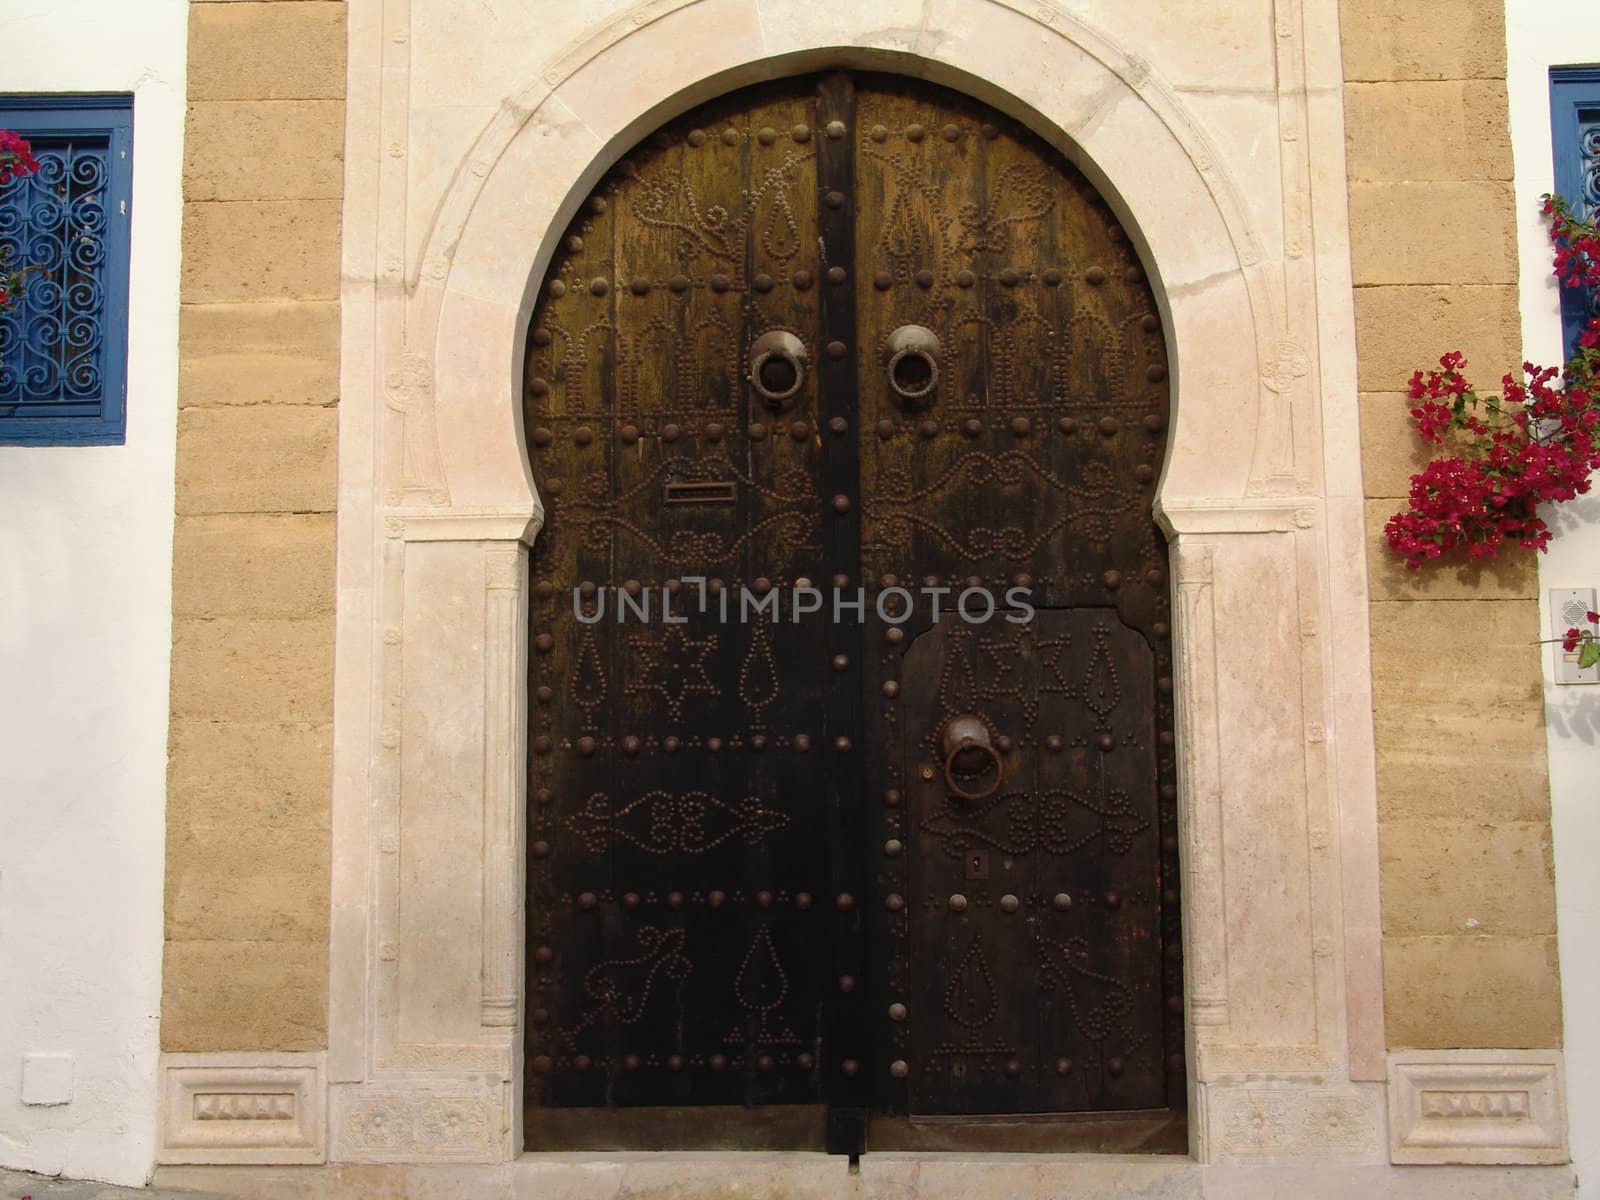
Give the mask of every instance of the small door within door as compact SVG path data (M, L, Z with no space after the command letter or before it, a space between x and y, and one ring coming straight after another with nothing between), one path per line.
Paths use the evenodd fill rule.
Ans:
M526 1141L534 1148L812 1147L853 1152L890 1141L884 1120L968 1127L1019 1115L1180 1112L1184 1093L1166 549L1150 514L1167 425L1166 365L1159 321L1139 263L1111 213L1075 169L1005 116L918 81L837 73L767 85L704 105L635 148L582 205L542 285L529 334L524 400L526 442L548 517L531 557ZM1025 1148L1071 1146L1078 1125L1046 1125Z

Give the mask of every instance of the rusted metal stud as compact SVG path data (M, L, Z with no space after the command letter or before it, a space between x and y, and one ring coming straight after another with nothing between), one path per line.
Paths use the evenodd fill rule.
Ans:
M541 1075L549 1073L553 1068L553 1061L549 1055L537 1055L532 1060L531 1065L534 1072Z
M547 600L553 596L555 590L554 585L551 581L545 580L540 580L534 587L535 594L538 599Z
M795 1056L795 1063L796 1067L803 1071L809 1071L814 1064L814 1059L812 1055L808 1053L800 1053Z
M530 395L536 397L542 397L548 394L549 390L549 385L547 380L541 377L535 377L529 381L527 390Z
M1140 464L1135 469L1134 473L1136 481L1142 484L1147 484L1153 481L1155 473L1153 468L1147 464Z
M590 444L594 441L594 434L593 430L586 426L580 426L573 432L573 439L576 444L580 446L586 446Z
M909 1073L909 1067L906 1061L897 1059L892 1062L889 1067L889 1071L892 1077L898 1079L903 1079L907 1077Z
M564 282L559 279L551 281L548 286L547 291L550 297L554 299L559 299L565 296L567 288Z
M641 903L641 898L639 894L635 892L626 892L621 899L622 906L626 909L636 909Z
M859 1063L853 1059L844 1059L840 1064L840 1069L843 1074L848 1077L854 1077L859 1071Z
M547 805L551 803L554 797L551 789L542 787L535 790L534 797L536 804L543 805Z
M551 848L549 841L539 840L532 843L530 850L535 858L543 858L548 857Z
M769 742L764 734L753 734L746 743L752 751L760 752L764 750Z
M660 436L663 441L671 443L676 441L681 435L681 427L673 423L667 423L661 429Z
M844 671L848 669L849 663L848 655L840 654L832 656L831 665L834 670L840 672Z
M1170 628L1166 622L1155 622L1152 627L1152 634L1158 639L1164 640L1169 636Z
M811 434L811 426L809 422L804 420L797 420L792 422L789 431L791 439L798 442L807 440Z
M827 344L825 351L829 358L836 360L841 360L846 356L848 349L844 341L834 340Z
M1065 892L1061 892L1054 895L1052 902L1054 909L1058 911L1068 911L1072 906L1072 900L1070 895Z
M723 749L724 743L722 738L716 736L712 736L705 739L704 746L707 751L713 753L718 753Z
M847 280L847 271L841 266L836 265L829 268L826 273L826 277L828 282L833 285L841 285Z
M896 893L891 893L885 897L884 904L885 908L891 912L899 912L904 908L905 902L903 897Z
M548 735L540 734L533 739L532 748L535 754L541 756L550 754L554 747L553 739Z
M1055 1071L1058 1076L1065 1076L1071 1073L1073 1066L1071 1058L1061 1057L1056 1060L1055 1065Z
M535 692L535 699L542 704L548 704L553 700L554 694L553 689L546 685L540 685Z
M999 280L1004 287L1015 287L1021 282L1021 274L1014 268L1007 267L1000 272Z
M926 135L926 129L921 123L912 123L907 126L904 132L907 140L914 143L918 143L922 141Z
M855 905L855 898L851 893L845 892L841 892L836 897L836 908L840 911L849 911L853 909Z
M620 747L624 755L631 757L636 756L639 752L642 744L639 737L632 735L628 735L621 740Z
M1114 570L1108 570L1102 574L1102 584L1108 590L1115 590L1119 588L1123 582L1121 572Z
M721 138L724 144L730 147L737 145L741 137L739 131L731 127L722 130Z
M630 424L626 424L619 429L619 439L626 445L631 445L636 443L640 437L640 430L634 425Z
M581 597L585 599L592 599L596 595L598 590L597 586L594 582L586 580L580 583L578 590Z
M996 139L999 135L999 129L994 123L986 122L980 125L980 134L986 139L991 140Z
M790 132L792 138L795 142L802 143L809 142L811 135L811 130L809 126L803 123L797 123L792 128Z
M669 1070L676 1072L682 1070L685 1065L686 1060L682 1055L676 1054L672 1054L667 1057L666 1064Z
M849 512L851 507L851 502L849 496L841 493L834 496L831 502L833 508L836 513L843 514Z
M950 896L948 900L948 906L951 911L959 913L966 911L969 902L964 895L958 893Z
M1162 894L1162 899L1165 904L1174 904L1178 902L1179 894L1175 888L1166 888Z
M1125 1067L1124 1061L1121 1057L1113 1056L1106 1060L1106 1068L1108 1075L1114 1078L1118 1078L1124 1073Z
M591 892L585 892L578 895L577 900L577 905L579 909L586 911L593 910L597 904L597 898L595 894Z
M943 126L941 133L944 139L949 142L954 142L960 139L961 133L960 127L953 123L950 123Z
M699 148L705 144L707 140L707 135L703 130L695 129L689 132L686 139L688 143L691 147Z
M718 908L722 906L726 901L727 897L724 891L719 889L710 891L707 895L707 902L709 907Z
M803 753L808 752L812 746L812 738L807 734L802 733L795 736L792 743L796 751Z
M544 482L543 489L546 494L553 497L558 496L564 491L564 482L558 478L553 478Z
M900 693L900 684L894 680L887 680L881 686L882 694L887 698L892 699L897 698Z
M810 288L814 280L812 273L808 270L798 269L791 274L791 283L798 290L806 290Z
M886 127L880 124L874 124L869 131L869 137L875 142L881 143L887 139L889 132Z
M641 1064L641 1059L636 1055L630 1054L623 1057L622 1064L625 1070L630 1071L635 1071L639 1069Z
M661 746L663 751L667 753L675 753L680 747L681 743L679 738L674 735L668 735L662 739Z
M1111 733L1102 733L1097 737L1096 742L1097 748L1102 752L1110 752L1116 747L1116 739Z
M553 433L548 427L537 427L532 431L531 440L535 446L541 448L549 447L553 440Z
M609 292L609 285L608 281L601 277L596 277L589 283L589 290L591 294L596 297L603 297Z
M771 291L775 285L775 281L771 275L764 273L759 273L751 279L752 285L755 290L762 293L767 293Z
M731 279L724 273L715 273L709 277L708 283L712 291L719 294L727 292L731 285Z
M775 1065L775 1061L772 1055L763 1053L757 1057L756 1064L758 1070L763 1071L771 1071Z
M826 135L831 139L836 140L843 138L847 131L845 124L841 121L837 120L832 120L827 123L825 130Z
M846 200L845 194L837 190L830 190L824 194L824 203L828 208L836 210L842 208Z
M1154 433L1159 432L1166 427L1166 418L1164 414L1158 413L1152 413L1146 415L1142 420L1142 426L1146 431Z
M760 144L770 146L776 141L779 135L777 130L770 126L765 126L758 130L756 135L757 139Z
M1178 848L1179 843L1177 837L1171 835L1167 835L1162 838L1161 846L1163 850L1169 852L1175 852Z
M849 427L848 422L845 418L837 416L829 419L828 426L830 432L836 436L840 436L848 432Z
M806 911L812 907L814 901L810 893L802 891L797 893L793 899L794 904L797 910Z
M923 269L916 272L913 278L917 286L924 289L929 289L934 285L936 278L933 272L927 269Z
M1157 690L1162 693L1169 694L1173 691L1173 679L1169 676L1162 676L1157 678Z
M888 807L897 807L901 803L902 797L902 793L897 789L889 789L884 792L883 797L884 804Z
M1184 1006L1184 1002L1182 996L1168 996L1166 1003L1167 1010L1175 1014L1182 1013Z
M919 777L925 781L931 781L935 778L936 772L932 766L924 765L919 772Z
M1062 272L1056 268L1048 268L1041 275L1042 282L1047 286L1052 287L1056 287L1060 285L1063 279Z
M1020 905L1020 901L1018 897L1012 894L1005 894L1000 898L999 906L1002 911L1007 914L1012 914L1018 911Z
M856 981L853 976L847 974L839 976L838 983L839 990L844 993L852 993L856 985Z
M530 1014L530 1022L536 1026L543 1026L549 1023L550 1017L550 1013L548 1009L540 1007L532 1010Z
M876 427L876 431L879 437L885 439L893 437L897 430L896 423L887 418L878 420Z
M1018 1059L1009 1059L1005 1065L1005 1073L1008 1078L1014 1079L1021 1076L1023 1069L1023 1065Z
M976 418L967 418L962 423L962 433L969 437L978 437L983 431L983 426L982 421Z
M1161 785L1159 792L1161 799L1168 802L1174 801L1177 796L1177 789L1175 785L1169 783Z
M1106 279L1106 272L1098 266L1094 266L1087 270L1084 277L1086 282L1093 286L1098 286L1104 283Z
M976 282L976 275L971 270L963 269L956 274L955 281L958 286L962 288L970 288L974 286Z
M575 741L574 747L579 755L586 757L592 756L597 747L596 739L590 736L582 736Z
M718 1053L710 1056L707 1061L707 1065L714 1071L721 1071L726 1068L728 1061L725 1055Z
M547 347L552 344L553 336L549 329L538 327L532 331L531 338L534 345L538 347Z
M553 635L546 633L539 633L533 640L534 649L539 653L548 653L554 648L555 642Z
M1172 1054L1168 1057L1167 1062L1168 1069L1175 1073L1179 1073L1183 1072L1185 1065L1185 1059L1183 1054L1181 1052Z
M759 891L755 894L755 902L757 906L764 909L771 907L774 898L772 891L763 889Z
M1049 734L1045 739L1045 746L1046 750L1052 753L1061 753L1064 743L1060 735L1054 734Z
M1158 363L1153 363L1147 367L1146 374L1147 380L1152 383L1158 383L1164 381L1167 375L1166 367L1162 364Z
M1097 427L1100 433L1105 436L1112 436L1116 434L1120 431L1120 423L1115 417L1107 416L1102 418L1097 422Z
M1116 910L1121 908L1121 899L1120 894L1113 890L1105 893L1103 898L1104 906L1109 910Z
M890 1019L894 1021L899 1022L906 1020L909 1011L904 1003L896 1002L889 1005L887 1012Z
M1012 433L1019 437L1026 437L1031 431L1031 423L1028 418L1019 416L1011 419L1009 423L1009 427Z
M762 422L753 422L748 429L748 435L751 441L759 442L765 440L768 432L767 428Z
M670 891L666 897L666 902L669 907L673 909L678 909L682 907L685 899L684 894L679 891Z
M1141 267L1136 264L1128 267L1124 272L1124 278L1126 282L1133 284L1142 281L1144 274Z
M903 843L898 839L888 839L884 844L883 851L886 856L891 857L898 857L903 851Z
M886 640L892 644L900 644L904 639L905 634L902 628L896 626L888 629L885 634Z
M1056 427L1059 432L1065 435L1071 435L1076 433L1078 428L1078 422L1075 418L1067 417L1057 418Z
M637 597L641 594L642 586L638 580L630 578L624 581L622 585L624 591L629 595L633 597Z
M720 441L724 434L725 430L723 425L718 422L709 422L704 426L703 433L707 441L715 443Z
M848 752L852 749L853 744L850 738L842 735L834 738L834 747L836 751L843 753Z
M1014 743L1012 738L1007 735L999 735L994 740L995 748L1002 754L1010 754L1014 747Z
M1158 736L1158 744L1166 749L1174 745L1174 734L1170 731L1162 731Z
M552 947L547 944L536 947L534 954L535 961L540 964L547 964L553 961L554 956L554 952Z
M873 279L873 284L876 289L881 291L890 289L893 285L894 281L893 275L887 271L879 271L874 274Z
M1147 313L1141 319L1141 328L1148 333L1155 333L1160 327L1160 323L1158 318L1155 314Z

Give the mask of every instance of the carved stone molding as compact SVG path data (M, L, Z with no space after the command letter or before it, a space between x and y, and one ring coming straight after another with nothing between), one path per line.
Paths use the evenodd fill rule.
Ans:
M161 1065L160 1136L157 1161L166 1164L295 1164L325 1162L323 1054L319 1053L246 1053L164 1054Z
M1390 1161L1399 1164L1560 1164L1568 1162L1563 1065L1561 1051L1450 1050L1392 1052L1389 1059Z
M1376 1085L1339 1087L1289 1083L1254 1085L1203 1085L1203 1118L1208 1131L1208 1161L1260 1161L1303 1158L1374 1162L1382 1160L1382 1091Z
M437 1083L423 1078L400 1078L381 1085L337 1086L330 1096L333 1156L334 1161L410 1162L495 1162L507 1158L502 1118L506 1087L499 1081Z

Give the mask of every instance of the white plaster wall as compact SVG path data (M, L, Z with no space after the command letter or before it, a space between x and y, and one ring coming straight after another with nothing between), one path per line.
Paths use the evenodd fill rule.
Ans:
M1565 1021L1565 1047L1571 1145L1583 1200L1600 1199L1600 1022L1595 1019L1600 992L1600 842L1600 685L1556 686L1552 683L1557 647L1546 647L1543 655L1560 957ZM1544 365L1562 361L1558 289L1552 273L1546 226L1539 213L1538 197L1554 188L1548 72L1550 66L1600 63L1600 23L1579 18L1579 8L1530 0L1507 0L1508 80L1516 197L1519 208L1520 301L1525 359ZM1600 495L1591 495L1546 514L1557 533L1539 567L1542 637L1555 636L1548 600L1550 588L1600 586Z
M4 92L131 91L136 95L126 446L0 448L0 1165L138 1185L153 1163L162 925L162 888L176 401L182 143L187 0L6 0L0 7ZM22 1104L22 1057L40 1052L73 1056L71 1102L53 1107Z

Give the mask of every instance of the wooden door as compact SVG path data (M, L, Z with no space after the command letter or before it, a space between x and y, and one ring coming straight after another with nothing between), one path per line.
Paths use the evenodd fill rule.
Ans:
M962 97L906 79L839 74L762 86L703 106L636 148L584 204L544 282L528 338L526 440L548 516L532 557L527 1105L530 1145L821 1145L859 1151L869 1117L970 1121L999 1115L1163 1111L1182 1107L1183 1083L1167 560L1150 512L1167 421L1166 357L1149 285L1114 217L1077 172L1019 125ZM822 612L794 614L796 588L822 592Z

